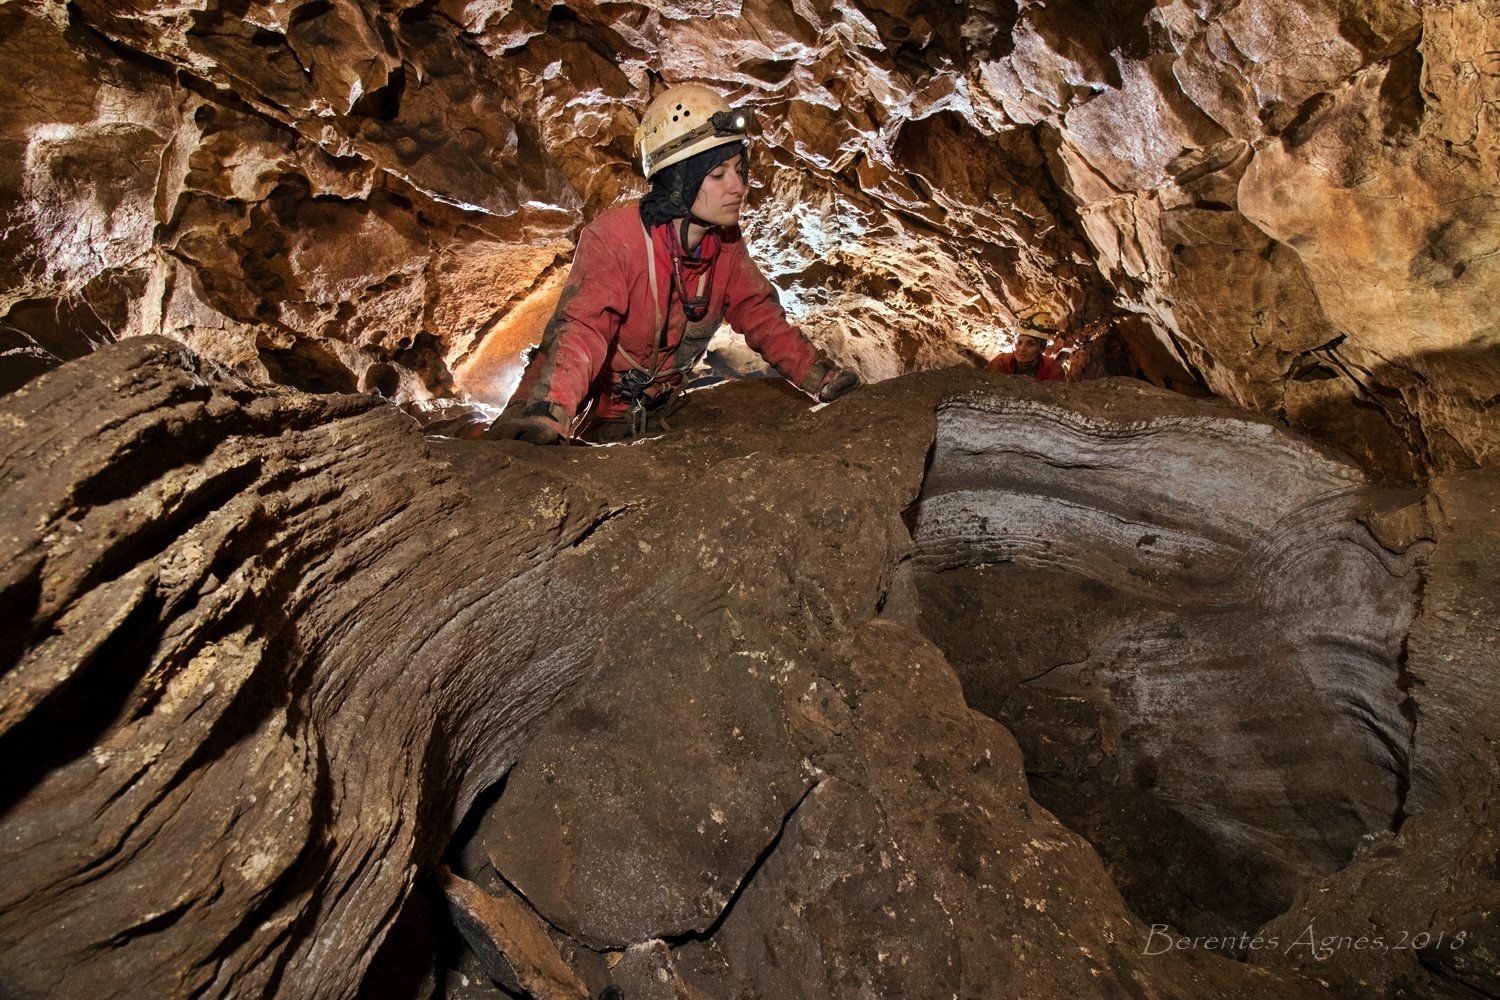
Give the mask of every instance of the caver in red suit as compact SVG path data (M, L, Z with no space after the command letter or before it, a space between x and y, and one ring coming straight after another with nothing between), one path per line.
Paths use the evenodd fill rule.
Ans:
M1062 380L1066 377L1061 365L1055 358L1048 356L1040 356L1037 362L1037 368L1033 376L1037 381ZM1000 372L1013 375L1017 373L1017 362L1014 353L1006 352L996 356L986 366L985 371Z
M512 399L485 436L550 444L576 436L598 441L621 440L658 425L675 404L688 371L705 355L710 338L725 320L788 381L821 400L828 401L859 386L858 377L823 357L785 317L775 290L748 254L737 223L747 188L745 121L709 89L687 84L665 92L648 110L637 137L652 188L646 197L607 212L582 229L571 270L556 309Z
M1009 352L1002 353L991 359L985 367L986 371L1031 377L1038 381L1063 380L1065 375L1060 363L1054 358L1041 354L1051 337L1048 332L1029 327L1017 332L1015 348Z
M681 251L671 222L651 227L649 248L656 278L647 270L648 236L637 201L609 211L584 228L579 239L573 265L554 314L511 402L524 401L523 414L547 417L567 429L590 404L589 424L629 418L633 407L621 383L635 378L645 383L640 404L647 417L662 410L706 351L711 338L724 319L788 381L815 396L836 370L786 318L775 289L750 257L738 227L712 228L703 237L696 256L684 256L679 266L682 280L694 297L707 297L707 308L700 319L689 320L676 290L673 257Z

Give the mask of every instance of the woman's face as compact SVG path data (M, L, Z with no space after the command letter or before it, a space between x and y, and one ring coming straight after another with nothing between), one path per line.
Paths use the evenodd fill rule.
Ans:
M1017 339L1014 354L1017 361L1024 364L1029 364L1037 358L1045 344L1045 340L1022 334Z
M692 206L693 214L713 225L728 226L737 224L742 209L746 186L741 176L741 166L743 154L737 154L712 169L703 182Z

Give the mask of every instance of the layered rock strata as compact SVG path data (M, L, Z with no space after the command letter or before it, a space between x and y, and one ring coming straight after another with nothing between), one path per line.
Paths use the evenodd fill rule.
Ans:
M1342 995L1460 996L1493 992L1493 878L1481 872L1491 851L1486 821L1499 773L1490 726L1499 660L1491 610L1495 590L1493 469L1445 477L1428 494L1368 489L1349 465L1279 435L1233 434L1203 409L1129 421L1033 391L1031 398L953 397L943 402L932 466L912 515L922 625L945 648L972 705L1004 721L1021 743L1033 795L1095 844L1135 912L1166 928L1158 943L1197 937L1258 964L1313 971ZM1216 444L1185 473L1183 435Z
M871 388L815 413L785 385L760 379L696 393L673 435L621 448L544 448L423 438L413 420L375 395L318 395L250 383L159 338L112 345L40 378L3 400L3 516L16 553L0 583L7 605L0 741L7 760L0 827L0 984L7 995L293 996L418 995L435 988L431 964L393 960L424 940L420 907L460 818L483 789L507 779L465 860L475 880L525 901L581 982L791 996L881 992L1077 997L1103 987L1185 997L1321 996L1320 977L1352 997L1370 972L1351 957L1310 966L1294 953L1253 956L1293 974L1258 972L1200 951L1153 953L1150 849L1165 834L1223 864L1166 870L1202 891L1164 921L1181 930L1241 893L1248 919L1300 887L1286 920L1446 935L1449 951L1393 953L1379 974L1423 997L1487 985L1496 973L1484 820L1496 770L1487 735L1494 691L1492 471L1442 480L1427 500L1368 488L1352 467L1243 414L1121 381L1061 389L982 373L927 373ZM983 600L950 664L918 627L933 624L934 580L968 572ZM999 621L1047 639L995 647L989 669L971 655ZM1052 779L1037 795L1093 840L1099 852L1031 800L1026 775Z
M1023 743L1037 796L1076 828L1124 853L1112 859L1129 896L1141 912L1193 929L1256 925L1288 906L1297 887L1346 863L1363 835L1396 826L1409 780L1413 717L1403 659L1428 541L1379 538L1369 523L1415 498L1370 493L1353 467L1266 428L1188 410L1137 420L1078 411L1051 399L947 400L940 413L938 443L913 520L928 631L948 647L973 706L1007 722Z
M13 555L3 570L5 671L0 680L0 749L6 760L0 857L0 991L7 996L354 996L372 956L445 843L455 815L513 759L528 726L576 676L577 661L606 623L583 623L543 587L587 589L603 601L623 600L627 586L591 569L576 578L536 570L584 542L619 509L555 482L508 474L503 454L474 455L461 479L410 419L375 395L316 396L249 383L165 340L126 341L35 381L4 402L4 509Z
M968 709L944 657L914 628L903 511L918 494L939 400L978 387L1002 400L1027 386L959 372L897 380L810 415L803 398L767 380L716 388L691 403L692 424L663 440L607 449L555 449L423 439L410 419L375 396L318 396L251 384L160 339L117 344L38 379L4 401L3 507L16 552L1 583L9 608L0 717L7 768L0 828L0 981L7 995L355 996L362 988L416 995L432 989L431 968L381 957L410 944L400 917L420 898L466 805L516 763L497 807L566 851L555 858L525 840L490 831L489 852L553 926L572 933L579 971L667 969L713 996L738 988L790 996L868 989L924 992L934 982L974 995L1076 996L1103 983L1178 997L1316 995L1320 988L1201 955L1146 955L1147 929L1128 912L1093 850L1028 799L1018 746L1001 725ZM1116 385L1072 399L1140 418L1185 404Z
M1500 475L1488 468L1438 479L1415 515L1385 526L1395 541L1419 532L1435 538L1419 613L1410 630L1405 661L1416 722L1405 810L1411 815L1396 833L1367 838L1349 866L1304 888L1292 908L1267 927L1294 940L1312 938L1317 947L1299 949L1280 964L1312 970L1348 994L1447 996L1500 995L1496 925L1500 895L1494 876L1497 782L1496 689L1500 679L1500 608L1496 607L1500 536L1495 497L1500 494ZM1381 937L1381 947L1352 948L1345 930L1357 927Z

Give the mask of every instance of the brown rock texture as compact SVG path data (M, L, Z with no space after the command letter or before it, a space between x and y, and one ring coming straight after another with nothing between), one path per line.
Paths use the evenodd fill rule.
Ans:
M1109 856L1117 878L1138 912L1204 933L1225 926L1253 927L1284 909L1309 878L1343 867L1364 834L1391 829L1403 804L1413 735L1404 658L1429 541L1387 537L1382 545L1365 522L1416 497L1370 493L1353 467L1291 439L1183 410L1133 422L1048 400L949 399L940 412L938 443L913 520L925 630L942 644L963 678L969 704L1007 723L1022 743L1036 796L1072 825L1128 856ZM1306 767L1307 755L1341 759L1335 770Z
M546 927L525 903L513 896L501 897L453 874L446 867L439 870L439 880L455 923L466 941L480 959L488 976L514 992L521 992L538 1000L591 1000L588 990L567 965L548 936Z
M1264 965L1311 969L1349 995L1480 996L1500 994L1500 963L1496 922L1500 905L1493 867L1500 848L1496 841L1495 689L1500 677L1500 636L1496 578L1500 565L1499 476L1490 467L1435 480L1419 516L1388 528L1398 537L1416 530L1436 538L1420 614L1411 628L1407 660L1416 720L1412 752L1413 771L1405 809L1413 814L1396 833L1368 837L1349 866L1306 887L1292 908L1268 925L1267 931L1311 945L1253 957ZM1379 946L1353 947L1360 936L1380 938Z
M7 996L426 996L438 983L423 906L459 821L480 792L506 780L465 858L476 886L499 875L533 910L531 954L546 936L587 987L656 983L670 995L896 995L1250 997L1330 995L1288 955L1255 969L1204 950L1151 954L1151 929L1112 885L1133 818L1070 830L1030 798L1022 750L1007 727L968 706L957 674L919 628L932 559L1035 561L1036 542L1017 528L948 513L967 472L1074 516L1070 531L1038 522L1064 568L1088 545L1110 586L1175 606L1187 645L1239 615L1234 683L1260 706L1233 719L1239 741L1212 743L1180 695L1194 672L1135 641L1095 673L1118 694L1081 721L1118 732L1116 757L1151 755L1160 794L1216 837L1235 822L1280 851L1267 886L1310 871L1331 888L1290 911L1394 922L1428 898L1469 950L1426 957L1415 997L1495 976L1486 809L1496 765L1482 741L1493 712L1493 624L1475 595L1494 595L1492 473L1444 479L1422 504L1368 487L1354 468L1242 412L1120 380L1059 388L969 370L891 379L817 411L780 382L753 380L695 394L673 435L620 448L560 448L423 438L412 418L376 395L320 394L253 383L160 337L115 343L42 376L0 401L0 514L13 552L0 583L7 608L0 692L0 992ZM1363 832L1388 837L1403 803L1412 814L1370 878L1326 864ZM1320 573L1334 598L1323 616L1297 617L1308 599L1267 585ZM1381 637L1411 619L1406 666L1425 686L1407 700ZM1279 642L1254 632L1256 617L1280 606L1294 625ZM1402 871L1425 865L1432 887L1409 896ZM1298 652L1301 638L1337 654L1319 664ZM1053 694L1089 675L1057 668ZM1426 563L1429 577L1418 605L1410 584ZM1261 698L1294 682L1301 700ZM1362 996L1341 970L1338 996Z
M131 339L35 381L5 400L3 468L10 558L0 585L7 608L0 696L0 748L4 755L0 989L6 996L351 996L418 877L442 851L452 817L513 758L528 724L572 678L572 644L592 642L571 608L546 600L524 568L583 542L610 514L560 481L538 492L534 480L505 476L503 455L477 456L464 487L404 414L372 395L314 395L250 383L164 339ZM510 624L495 631L484 622L500 607Z
M1471 628L1440 643L1449 684L1416 701L1417 664L1431 661L1429 621L1470 605L1495 574L1477 569L1496 523L1479 472L1422 496L1371 488L1349 463L1233 411L1117 382L1060 390L1015 380L946 376L918 500L905 514L914 538L878 604L881 616L839 643L838 616L804 608L789 632L763 610L786 601L761 590L763 547L797 552L798 582L820 578L820 597L843 591L824 566L855 556L841 544L834 559L757 505L725 509L721 526L683 539L749 534L751 549L702 548L699 560L744 585L680 589L654 575L659 617L646 639L607 644L580 707L553 715L526 749L479 830L480 869L523 894L575 953L595 989L610 983L647 996L1094 996L1141 981L1165 995L1233 996L1289 986L1257 983L1200 954L1245 955L1325 981L1323 945L1306 954L1288 923L1309 917L1329 935L1380 934L1401 963L1400 933L1462 935L1438 971L1398 979L1410 996L1444 997L1493 975L1493 930L1483 915L1497 883L1478 869L1488 844L1482 812L1497 771L1481 737L1449 730L1451 709L1492 704L1493 649L1481 599ZM1091 891L1104 875L1013 782L1023 759L1031 793L1092 842L1148 931L1123 952L1113 930L1097 941L1080 928L1118 904ZM1337 996L1370 996L1366 957L1352 951L1337 964ZM1441 790L1414 792L1419 772L1448 768L1454 753L1468 766ZM1401 829L1380 880L1358 881L1371 845L1390 843ZM1179 955L1172 943L1193 936L1194 973L1136 962ZM964 689L961 697L945 659L911 630L915 622L948 650ZM1049 845L1040 872L1006 846ZM870 442L854 405L844 450ZM822 521L842 537L852 510ZM1073 978L1072 948L1081 949L1087 978ZM1002 720L1021 744L966 707ZM1259 932L1278 942L1269 952L1250 944ZM1454 508L1443 531L1430 510ZM1402 885L1419 870L1430 889ZM844 496L866 489L846 475Z
M1347 450L1364 466L1396 480L1479 464L1500 448L1500 338L1490 300L1499 236L1493 3L1312 0L976 3L675 0L669 4L308 0L194 3L15 0L0 10L0 44L15 72L0 101L1 388L116 337L165 333L248 375L319 391L377 390L404 403L464 395L493 406L504 399L551 306L579 224L643 186L631 167L630 135L648 98L665 84L692 79L719 87L760 121L749 236L794 317L826 348L871 380L993 355L1015 315L1044 310L1067 328L1113 325L1157 385L1198 385Z

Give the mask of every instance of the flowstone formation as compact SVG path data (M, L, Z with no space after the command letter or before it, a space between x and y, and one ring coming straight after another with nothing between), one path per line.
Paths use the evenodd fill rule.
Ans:
M1277 862L1251 889L1331 933L1449 931L1443 948L1384 955L1383 980L1424 998L1493 982L1495 886L1484 819L1494 781L1494 618L1476 614L1494 595L1492 472L1445 478L1425 500L1371 490L1352 467L1246 414L1122 381L1059 390L977 372L934 372L888 381L812 413L804 397L763 379L696 393L672 435L620 448L556 448L424 438L411 418L375 395L317 395L251 383L162 339L134 339L69 363L0 401L0 510L15 553L0 582L7 606L0 714L5 771L0 829L0 989L6 996L301 997L500 995L488 977L550 997L619 986L630 996L1363 996L1364 955L1314 962L1286 949L1236 963L1216 946L1167 950L1148 907L1139 815L1053 814L1032 799L1036 731L965 702L973 661L952 666L929 636L932 560L976 552L1026 573L1036 546L982 511L999 483L1065 510L1102 555L1081 568L1071 534L1055 533L1058 571L1086 569L1146 606L1130 632L1166 628L1170 603L1185 635L1177 661L1119 639L1099 665L1018 687L1041 714L1072 700L1075 726L1051 731L1055 744L1114 728L1113 763L1063 745L1076 779L1136 807L1187 815L1206 842ZM1220 702L1144 698L1227 668L1224 661L1186 662L1212 601L1189 599L1180 572L1219 582L1220 622L1239 618L1234 683L1250 692L1296 685L1300 699L1231 715ZM1281 642L1253 627L1275 604L1255 572L1314 573L1345 603L1292 621ZM440 972L446 893L476 952L461 974ZM978 522L950 516L969 460ZM1103 543L1148 528L1159 540L1135 557ZM1198 706L1235 730L1235 742L1183 721ZM1115 486L1092 494L1067 484L1087 464ZM1404 656L1393 666L1380 639L1409 620ZM1152 435L1179 478L1169 483L1141 449ZM1358 595L1341 587L1376 566L1390 578ZM1241 467L1231 490L1188 472ZM1206 877L1204 911L1236 916ZM1150 794L1133 794L1147 756L1157 775ZM481 792L488 802L451 841ZM1302 642L1339 654L1319 662Z
M1263 0L892 2L885 0L673 0L667 3L291 0L14 1L0 7L0 49L14 70L0 101L0 339L6 388L113 338L167 334L247 375L318 391L378 391L431 420L504 399L555 301L579 225L644 187L631 166L631 136L646 102L666 84L691 80L717 87L759 121L747 233L793 315L823 347L870 380L992 355L1016 315L1046 312L1085 345L1077 368L1143 374L1160 386L1211 392L1347 449L1365 469L1399 481L1486 462L1500 445L1500 334L1490 300L1500 239L1495 120L1500 20L1492 0Z
M947 399L940 410L938 445L913 516L922 621L962 677L969 705L1005 722L1020 739L1036 798L1100 846L1137 913L1197 932L1257 925L1286 909L1309 879L1344 866L1364 837L1399 826L1408 792L1415 719L1405 648L1431 543L1417 492L1371 492L1349 465L1263 427L1181 411L1146 420L1121 420L1044 400L976 397Z

